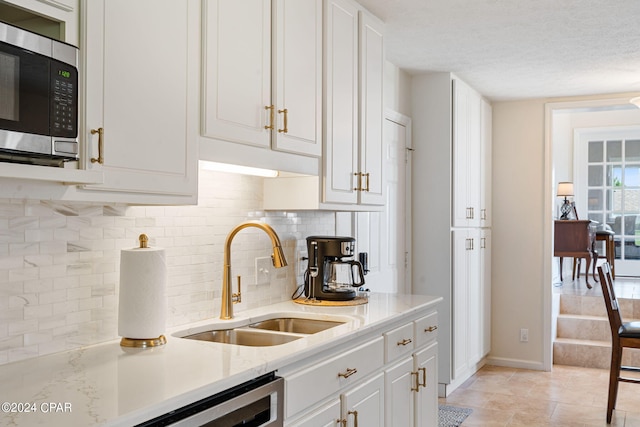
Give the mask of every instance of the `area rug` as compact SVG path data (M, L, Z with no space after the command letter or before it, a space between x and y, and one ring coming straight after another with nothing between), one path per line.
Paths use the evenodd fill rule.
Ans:
M472 413L472 409L466 408L457 407L445 405L439 405L439 427L455 427L460 426L465 419Z

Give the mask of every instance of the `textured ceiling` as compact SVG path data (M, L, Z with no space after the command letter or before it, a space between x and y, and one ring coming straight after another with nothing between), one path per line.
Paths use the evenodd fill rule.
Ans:
M389 61L412 74L434 71L452 71L491 100L508 100L530 98L587 95L628 92L640 92L640 0L357 0L386 23L385 41L386 55Z

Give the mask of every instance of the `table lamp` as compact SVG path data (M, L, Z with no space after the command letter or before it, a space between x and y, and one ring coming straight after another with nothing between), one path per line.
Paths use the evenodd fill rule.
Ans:
M560 197L564 196L564 200L560 210L562 214L560 219L565 220L569 219L568 215L572 210L572 205L569 201L567 197L574 195L574 187L572 182L558 182L557 196Z

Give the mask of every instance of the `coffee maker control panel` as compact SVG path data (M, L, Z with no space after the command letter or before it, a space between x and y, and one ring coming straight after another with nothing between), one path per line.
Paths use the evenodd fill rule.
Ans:
M355 253L355 242L342 242L341 245L341 252L342 256L353 256Z

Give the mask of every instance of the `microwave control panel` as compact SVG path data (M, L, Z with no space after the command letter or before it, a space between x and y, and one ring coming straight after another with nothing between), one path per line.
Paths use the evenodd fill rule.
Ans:
M78 92L78 74L76 68L67 64L53 60L51 63L51 116L51 132L52 136L69 138L77 138Z

